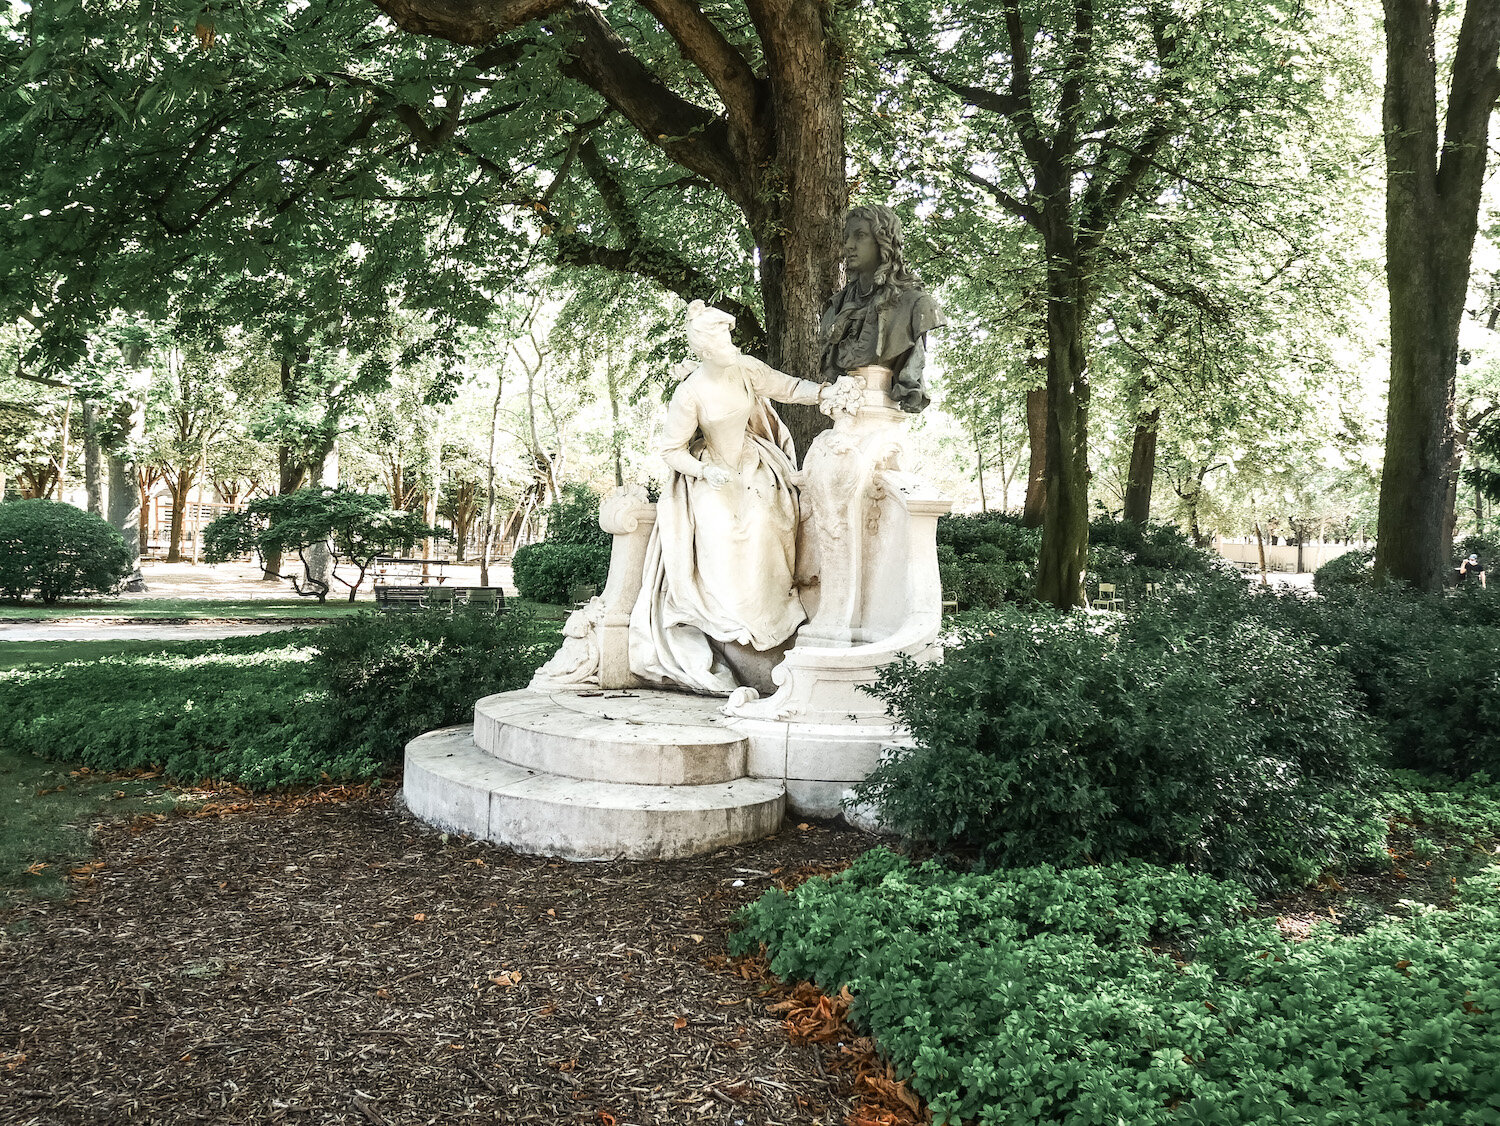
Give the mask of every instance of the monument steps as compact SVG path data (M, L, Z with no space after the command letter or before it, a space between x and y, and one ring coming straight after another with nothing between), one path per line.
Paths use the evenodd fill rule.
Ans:
M748 740L720 723L716 701L664 693L551 693L525 690L483 698L476 706L476 724L429 732L407 744L404 795L414 815L441 828L506 845L519 852L577 859L663 859L690 856L768 836L779 828L785 809L785 788L780 781L744 778Z
M481 748L503 760L536 771L587 780L669 786L726 782L746 775L748 744L742 735L718 723L717 701L645 690L582 693L576 690L555 693L527 690L484 697L475 706L474 738Z

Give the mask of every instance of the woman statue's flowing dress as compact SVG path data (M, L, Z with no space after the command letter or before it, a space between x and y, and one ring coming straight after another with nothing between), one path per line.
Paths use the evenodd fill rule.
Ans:
M758 654L778 651L807 617L793 584L799 507L794 485L795 453L789 434L768 401L816 403L820 385L790 377L739 353L705 360L674 392L665 420L662 455L673 472L660 500L645 563L642 589L631 616L629 651L631 671L645 683L726 695L745 682ZM728 480L715 489L707 476L711 467L727 471Z

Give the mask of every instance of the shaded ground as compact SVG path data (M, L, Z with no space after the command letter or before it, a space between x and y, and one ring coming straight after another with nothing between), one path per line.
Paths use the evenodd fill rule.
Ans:
M723 938L731 912L797 869L840 867L872 842L848 830L788 826L774 839L687 862L579 864L515 856L496 847L437 836L378 796L344 803L226 813L212 802L195 816L150 816L103 831L97 870L79 870L76 901L26 904L0 918L0 1119L7 1124L122 1123L443 1123L477 1121L616 1124L713 1123L729 1126L844 1122L848 1081L826 1074L818 1047L794 1044L758 987L725 964Z

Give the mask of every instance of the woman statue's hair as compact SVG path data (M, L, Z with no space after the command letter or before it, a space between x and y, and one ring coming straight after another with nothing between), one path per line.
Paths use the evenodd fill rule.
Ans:
M875 204L858 206L850 210L845 221L845 231L858 221L867 224L878 247L880 261L872 280L877 289L888 287L898 291L912 288L920 283L907 267L902 254L901 222L896 212L889 206Z

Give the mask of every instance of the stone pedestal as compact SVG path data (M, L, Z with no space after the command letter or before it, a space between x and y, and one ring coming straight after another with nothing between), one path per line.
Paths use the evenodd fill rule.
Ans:
M529 689L486 697L475 705L475 724L429 732L407 744L403 795L409 809L422 820L446 830L500 843L520 852L576 859L676 859L758 839L778 831L784 815L785 793L779 782L745 777L749 741L722 718L719 700L665 692L539 691Z
M905 654L917 660L937 659L941 617L941 588L936 555L936 521L952 504L920 478L901 469L906 418L888 399L890 371L869 367L854 373L866 381L866 398L855 415L843 417L813 442L800 477L804 510L798 569L810 618L773 677L778 691L763 700L747 689L733 695L725 712L750 741L750 775L785 781L790 809L806 816L837 816L846 791L876 767L884 748L901 737L901 730L886 717L882 701L862 689L875 684L879 669Z
M656 514L655 505L648 500L644 486L632 485L619 488L600 504L600 526L613 536L609 576L603 595L603 619L600 628L600 662L598 683L602 689L630 688L637 682L629 670L628 643L630 616L640 590L645 557Z
M645 556L657 512L641 484L619 487L600 503L600 527L612 535L610 568L604 593L570 616L564 628L564 641L557 654L537 671L529 687L539 690L563 690L571 687L630 688L638 682L629 669L629 626L631 611L641 588Z

